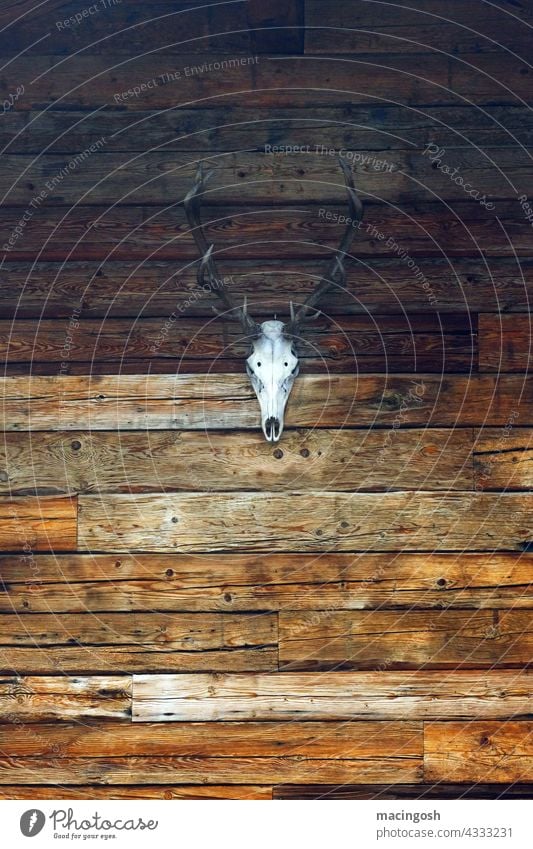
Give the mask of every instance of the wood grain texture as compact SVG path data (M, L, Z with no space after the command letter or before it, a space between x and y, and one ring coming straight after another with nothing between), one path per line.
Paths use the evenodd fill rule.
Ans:
M524 56L527 42L527 29L531 22L530 9L521 7L520 19L499 7L487 8L480 0L467 4L442 0L427 0L418 7L392 6L385 15L382 7L351 0L341 0L334 6L326 0L309 0L306 4L306 54L375 54L408 53L418 54L433 53L436 45L444 52L456 55L465 53L496 52L509 49Z
M46 376L0 378L0 393L3 397L3 423L5 431L79 430L81 422L92 430L138 430L259 428L259 409L256 397L246 375L177 375ZM361 375L304 375L295 381L286 412L286 427L388 427L391 433L400 425L425 426L507 425L511 417L524 422L533 421L533 381L529 375ZM392 436L390 452L395 450Z
M529 721L512 721L501 723L479 721L467 724L458 722L445 723L428 723L425 728L425 776L427 781L451 781L474 782L480 780L487 783L510 782L533 782L533 723Z
M523 670L433 672L429 671L395 672L381 670L370 672L341 672L303 673L219 675L135 675L133 681L133 721L165 722L255 720L406 720L466 718L473 719L481 717L500 719L529 714L531 710L531 674Z
M37 614L28 619L8 614L0 616L0 668L6 672L24 674L58 672L73 674L78 672L110 674L150 670L154 672L170 669L177 671L242 671L250 669L264 671L277 669L277 620L274 614L247 615L233 614L211 614L203 615L146 613L142 614L116 613L94 615L88 611L84 616L65 614L58 618L52 614Z
M83 551L105 551L128 552L132 550L169 552L280 551L409 551L522 550L531 538L531 514L533 494L423 493L415 492L360 494L302 492L280 493L271 492L241 493L180 493L132 496L117 494L79 495L78 550Z
M413 430L398 431L394 438L393 456L383 434L377 431L342 430L288 431L280 448L264 442L263 435L248 432L150 431L129 432L5 433L0 448L0 467L6 480L0 480L0 493L13 494L38 493L143 492L261 490L285 490L289 489L334 491L429 490L467 490L472 488L472 430Z
M197 156L186 152L148 151L143 155L133 157L105 150L105 144L100 139L94 153L87 154L82 166L77 167L75 181L62 178L63 169L69 169L76 157L45 153L39 156L5 154L0 180L0 190L8 205L28 207L35 198L35 186L45 186L46 205L155 204L180 203L192 186L197 165ZM215 203L253 206L276 203L310 204L344 204L345 191L336 153L285 153L280 156L243 151L237 153L225 153L217 159L213 177L205 191L210 201ZM421 150L390 150L385 152L359 151L355 185L363 200L369 194L375 202L399 204L408 191L412 201L432 201L437 197L444 201L465 200L465 190L440 169L434 169L430 158ZM505 171L505 177L477 150L465 146L448 153L450 168L475 175L475 185L480 197L510 200L516 197L510 183L518 184L526 195L533 193L533 183L527 159L512 148L501 147L498 152L499 167Z
M26 225L23 236L8 251L10 236L22 217L20 208L5 206L0 210L0 251L9 267L3 289L2 316L12 315L18 305L17 317L69 316L82 297L87 315L169 315L181 302L212 318L210 298L190 302L190 291L197 291L196 268L189 263L199 258L179 198L173 198L163 206L76 206L69 208L42 205ZM358 234L353 256L373 261L347 265L347 284L351 297L333 292L327 308L337 314L366 311L388 313L397 308L397 298L408 309L424 312L432 309L427 292L396 254L415 258L436 296L439 311L490 310L528 311L532 287L529 221L517 217L515 205L509 201L494 201L496 221L474 201L457 200L451 208L435 200L401 206L371 205L370 199ZM203 214L207 238L214 243L225 272L234 279L239 294L249 294L255 310L270 311L273 296L277 306L287 310L287 300L311 289L318 276L316 260L327 260L340 241L346 209L338 195L333 205L283 203L277 198L274 215L272 206L212 206L207 196ZM260 293L250 282L261 280ZM456 274L450 275L450 259Z
M245 359L251 346L236 323L179 316L174 310L168 319L82 319L72 324L71 319L0 321L0 356L10 364L20 364L20 374L26 374L40 364L48 364L48 374L58 374L58 365L65 362L85 364L85 373L92 374L96 368L106 372L121 372L133 359L138 373L179 372L243 372ZM471 371L477 364L476 321L465 315L423 315L417 316L357 316L335 319L323 317L309 326L299 344L299 355L303 368L312 372L355 373L382 371L393 372ZM64 348L68 338L68 354Z
M37 555L34 560L34 570L28 575L27 563L22 556L0 554L0 574L2 578L0 612L35 613L158 611L236 612L242 611L374 609L533 608L533 589L531 583L532 554L493 553L479 554L335 554L196 555L155 554L121 555L101 554Z
M76 548L77 540L77 498L56 496L36 497L27 497L10 498L0 497L0 550L9 551L23 551L30 562L33 551L68 551Z
M318 106L309 111L288 106L260 112L252 107L217 106L207 109L181 107L177 117L174 112L142 111L133 114L117 107L94 113L54 110L5 113L0 130L0 144L5 152L34 153L77 153L102 138L106 139L106 151L141 153L159 148L166 151L190 151L197 154L250 149L265 150L265 145L292 146L306 144L313 151L327 140L328 146L351 151L423 148L430 142L446 147L469 142L480 147L512 144L518 141L526 146L533 142L533 129L527 107L488 105L482 110L466 103L456 106L427 106L407 110L392 103L352 104L344 106Z
M507 315L495 314L480 314L479 319L479 366L481 371L492 372L501 372L526 371L531 367L532 351L532 327L530 315L517 316L513 318Z
M27 723L73 721L84 722L95 719L106 720L131 720L131 676L95 676L79 678L68 677L64 676L32 676L7 678L3 677L0 681L0 723L8 723L12 729L13 739L19 739L28 733ZM37 731L36 739L43 739L42 734ZM5 739L1 745L4 753Z
M114 800L130 799L183 800L191 799L200 800L218 799L247 800L272 800L272 788L268 786L254 785L152 785L145 784L133 785L108 785L104 787L93 785L68 786L62 785L29 785L0 785L0 799L26 799L30 800L39 799L61 800L74 799L89 800L93 799Z
M479 491L506 489L515 490L533 490L533 432L531 428L517 427L519 420L512 418L503 429L485 428L474 433L474 446L473 451L475 488Z
M228 57L212 50L207 57L183 53L177 58L158 54L131 56L126 63L113 61L113 57L76 55L67 62L55 62L52 56L21 56L4 70L5 90L13 92L20 83L26 85L27 95L18 101L17 109L23 111L39 108L52 102L55 108L74 107L83 109L120 103L126 110L174 109L180 106L205 109L219 107L221 96L228 105L245 105L261 109L282 106L308 106L311 97L315 105L391 102L391 91L396 104L417 105L455 105L470 101L479 105L499 103L515 106L531 97L529 78L520 72L527 66L511 55L464 53L462 62L444 55L391 55L379 58L379 74L374 60L363 57L339 61L334 57L311 63L307 57L244 57L250 61L217 66ZM195 71L207 62L212 64L212 72ZM137 96L128 92L145 83L145 88ZM159 84L148 86L155 79Z
M171 726L143 724L125 725L123 735L115 735L113 726L91 729L50 726L50 738L28 737L10 745L10 751L0 757L0 783L35 783L36 774L41 784L59 783L80 784L182 784L201 783L212 784L271 784L281 777L288 782L314 783L318 778L328 776L331 782L344 782L349 775L352 783L375 781L419 781L422 769L422 724L409 722L337 724L339 723L274 723L185 724ZM60 748L61 756L51 759L49 752L53 740ZM39 756L29 755L36 751L42 752Z
M288 670L357 669L433 669L519 667L529 665L533 643L533 620L529 612L509 610L445 611L439 612L415 611L325 611L314 613L279 612L279 650L280 668Z

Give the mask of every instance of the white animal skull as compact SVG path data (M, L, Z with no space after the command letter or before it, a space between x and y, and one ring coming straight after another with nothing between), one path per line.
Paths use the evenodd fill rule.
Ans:
M184 206L193 237L202 257L198 271L198 281L203 291L210 289L222 302L224 309L221 315L235 318L240 322L247 337L251 339L252 350L246 361L247 371L260 404L262 429L268 442L277 442L283 432L285 408L295 379L299 371L298 357L295 345L301 327L305 322L318 315L317 305L330 289L344 284L346 275L344 260L363 214L362 204L355 191L351 169L343 159L339 158L349 199L349 214L341 243L325 275L321 278L313 291L295 313L292 303L290 311L290 324L273 319L259 325L248 314L246 300L241 308L234 301L222 278L218 273L213 256L213 245L209 245L205 236L200 215L200 196L212 172L205 175L201 162L198 167L194 186L184 200Z
M266 439L271 442L278 442L283 431L285 407L295 379L299 371L299 362L292 338L284 333L285 323L276 320L264 321L260 326L260 334L252 341L252 351L246 362L247 371L260 404L262 429Z

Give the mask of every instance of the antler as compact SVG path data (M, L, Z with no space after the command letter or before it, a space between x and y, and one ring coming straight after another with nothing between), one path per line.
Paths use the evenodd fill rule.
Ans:
M343 172L346 188L348 193L349 209L349 214L345 231L338 249L324 276L318 282L314 290L296 313L292 302L290 306L291 312L291 333L297 335L302 324L306 321L312 320L319 315L316 306L322 299L327 292L335 286L343 285L346 279L345 258L358 226L363 216L363 205L355 190L351 168L343 158L339 155L339 163ZM314 310L314 315L308 315Z
M201 256L201 260L197 274L198 283L202 288L207 275L209 286L222 302L225 312L230 312L241 324L246 334L256 335L258 331L258 326L248 313L245 299L242 307L238 306L233 299L222 278L218 273L213 256L213 245L208 245L201 220L200 211L200 196L203 192L206 183L214 172L204 173L203 163L199 163L196 174L194 185L184 199L184 206L187 219L195 242Z

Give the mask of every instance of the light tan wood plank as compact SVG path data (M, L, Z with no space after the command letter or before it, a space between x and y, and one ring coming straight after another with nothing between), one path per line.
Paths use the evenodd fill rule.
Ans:
M36 555L31 573L23 555L0 555L0 576L3 588L0 594L0 613L20 613L126 611L209 611L320 610L382 608L533 608L533 590L531 575L533 553L504 553L478 554L288 554L242 555L102 554Z
M77 534L77 498L56 496L40 497L27 497L12 498L0 497L0 550L24 551L30 562L33 551L68 551L76 548Z
M519 419L512 419L503 429L485 428L474 433L473 457L474 461L474 485L477 491L486 491L503 489L518 490L533 490L533 429L518 426L520 423Z
M25 618L7 614L0 616L0 668L21 673L78 672L115 674L119 672L172 669L178 671L232 670L241 671L246 669L271 670L277 668L277 617L273 614L246 615L242 614L158 614L113 613L94 615L87 612L84 616L65 614L60 617L50 614L37 614Z
M263 493L120 495L79 495L79 527L78 548L83 551L174 551L179 552L238 551L270 551L439 550L521 549L532 537L533 495L456 493L451 495L432 493L388 493L351 495L343 493Z
M424 741L425 745L425 776L427 781L494 782L533 782L533 723L529 721L512 721L501 723L480 721L469 723L456 722L446 723L428 723L425 727Z
M533 362L533 327L530 315L511 316L502 314L480 314L479 319L479 365L480 371L491 372L525 372L529 370Z
M471 429L422 431L416 429L400 431L392 437L376 431L336 430L287 432L280 447L266 443L261 433L240 432L210 433L190 431L138 432L129 433L76 431L67 433L5 433L0 448L0 493L21 494L32 492L145 492L210 490L272 490L301 489L378 491L383 489L464 490L472 488Z
M35 676L4 678L0 679L0 722L11 724L14 735L19 730L22 735L28 722L67 721L76 720L81 722L96 718L100 719L129 720L131 716L131 676L124 675L112 677L95 676L80 678L74 678L66 676Z
M92 430L193 429L259 428L258 403L246 375L125 375L102 376L16 377L0 379L0 393L3 397L3 430L78 430L82 421ZM358 377L346 375L302 375L296 381L288 404L286 422L289 427L345 427L417 425L447 426L468 425L505 425L514 410L522 423L533 420L532 379L527 376L453 375L365 375Z
M533 676L523 669L481 672L461 671L433 672L429 671L403 672L340 672L303 673L219 675L135 675L133 682L133 721L158 721L162 722L250 720L395 720L474 718L482 717L501 719L515 715L527 715L531 712L533 695Z
M436 668L440 669L521 666L529 664L533 647L533 618L530 612L509 610L443 611L379 611L330 611L298 613L284 612L279 613L279 655L281 668L305 670L340 669Z

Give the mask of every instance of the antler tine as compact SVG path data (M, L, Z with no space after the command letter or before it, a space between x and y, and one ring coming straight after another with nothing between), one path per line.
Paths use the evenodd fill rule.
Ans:
M200 162L197 169L193 186L184 199L184 206L187 220L195 242L201 256L201 260L197 274L198 283L202 288L207 274L209 286L218 297L224 306L224 312L229 312L239 321L247 334L257 334L257 323L252 319L247 310L245 301L243 307L237 306L218 271L213 256L214 246L208 244L201 219L200 208L200 196L203 192L205 185L213 174L213 170L204 173L203 163ZM216 309L217 314L223 314Z
M313 291L296 313L291 305L291 333L297 334L301 325L305 322L318 317L320 311L315 309L326 293L335 286L343 285L346 279L345 258L363 215L363 205L355 190L352 171L349 164L339 155L339 161L343 174L348 195L349 213L347 224L338 249L326 272L321 278ZM313 317L308 314L314 312Z

